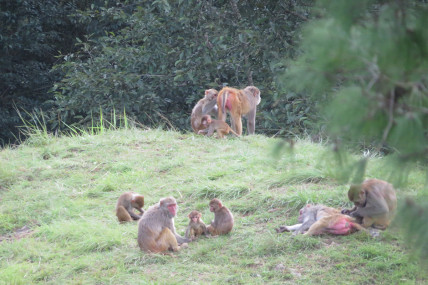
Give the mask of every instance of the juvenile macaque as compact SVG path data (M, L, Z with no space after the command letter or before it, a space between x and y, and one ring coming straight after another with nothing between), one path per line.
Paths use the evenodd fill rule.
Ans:
M299 211L299 219L298 217L299 224L291 226L282 226L275 230L279 233L286 231L291 231L297 234L302 233L306 235L318 235L326 233L338 235L346 235L358 230L366 230L353 219L348 216L341 214L339 210L322 205L314 205L308 204Z
M218 199L214 198L209 202L210 211L214 213L214 220L207 228L207 229L211 235L220 235L229 233L233 227L234 221L232 213L226 207L222 205L222 202Z
M358 219L362 219L362 225L366 228L371 227L379 229L385 229L389 225L397 207L397 200L395 191L392 185L385 181L377 179L369 179L360 184L351 186L348 192L348 197L350 201L354 202L355 208L347 210L342 210L342 213Z
M194 209L188 216L190 220L189 223L188 228L187 226L185 237L189 239L194 240L201 235L206 235L208 232L207 228L205 224L201 219L201 213L195 210Z
M226 122L226 112L230 113L231 116L230 121L232 129L238 134L242 136L242 116L246 114L247 120L247 128L249 134L255 134L255 122L257 105L261 102L260 91L256 86L249 86L244 89L237 89L228 87L224 87L219 93L217 97L218 113L218 119Z
M184 238L177 234L174 224L174 218L177 212L178 208L176 201L173 197L161 198L159 202L152 206L147 210L138 223L138 243L141 250L155 253L167 251L167 250L176 251L180 250L180 245L185 247L190 240L186 238Z
M138 194L133 192L126 192L121 195L118 199L116 207L116 215L118 218L119 222L126 222L134 220L139 220L144 212L142 208L144 205L144 196ZM137 209L142 215L134 214L133 208Z
M223 121L219 120L211 119L211 115L204 115L201 120L201 127L204 127L204 129L199 131L198 134L205 134L208 136L212 136L212 135L216 130L217 132L218 138L224 138L225 135L229 134L229 132L231 132L237 136L239 136L237 133L232 130L228 124Z
M204 127L200 128L201 123L201 119L203 115L210 114L216 115L217 113L217 99L218 91L214 89L207 89L209 90L205 90L205 94L204 98L200 99L196 105L194 107L192 111L191 118L191 125L194 132L197 133L201 130L205 128Z

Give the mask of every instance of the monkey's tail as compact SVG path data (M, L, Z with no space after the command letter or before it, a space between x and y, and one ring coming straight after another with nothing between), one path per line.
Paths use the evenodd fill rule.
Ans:
M225 113L225 107L229 96L229 92L227 91L226 91L223 93L222 100L223 98L222 103L221 109L222 107L222 112Z
M232 128L230 128L230 132L231 132L238 137L241 136L235 132Z

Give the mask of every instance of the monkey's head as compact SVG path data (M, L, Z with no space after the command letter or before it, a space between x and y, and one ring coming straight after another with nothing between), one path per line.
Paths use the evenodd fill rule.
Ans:
M210 123L211 125L212 120L210 115L205 115L203 116L202 116L201 120L201 124L207 127Z
M348 197L350 201L354 202L355 206L359 207L363 207L366 201L366 190L361 187L363 186L359 184L357 185L351 185L349 190L348 193Z
M222 206L222 202L219 199L215 198L211 200L209 204L210 210L211 212L215 212L219 210Z
M205 98L209 100L210 101L211 101L217 98L218 92L217 90L213 89L207 89L209 90L205 90Z
M172 218L175 216L178 210L178 207L175 198L171 197L166 197L168 198L162 198L159 203L161 209L162 209L165 211L167 211L169 217Z
M140 195L134 195L132 199L131 204L134 208L142 208L144 205L144 196Z
M198 223L202 215L201 214L201 213L195 210L193 210L193 212L192 210L188 216L191 222L196 223Z
M257 106L260 103L261 99L260 94L261 96L261 93L259 89L257 87L253 86L248 86L244 89L249 92L257 99L256 104Z
M300 209L299 212L298 222L301 223L303 223L304 218L305 214L309 208L313 207L312 206L311 204L307 204L307 205Z

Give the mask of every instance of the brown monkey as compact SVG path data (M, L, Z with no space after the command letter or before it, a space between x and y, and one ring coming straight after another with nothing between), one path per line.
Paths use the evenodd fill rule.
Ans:
M395 191L392 185L385 181L377 179L369 179L360 184L351 186L348 192L348 197L350 201L354 202L355 208L347 210L342 210L342 213L353 217L362 219L362 225L366 228L371 226L378 229L385 229L389 225L397 207L397 200Z
M224 138L224 135L230 134L228 133L231 132L237 136L240 136L235 132L234 132L226 122L219 120L212 119L210 115L203 115L201 121L201 127L205 127L204 129L199 131L198 134L207 134L205 135L210 136L215 132L213 131L217 131L218 138Z
M118 199L116 207L116 215L118 218L119 222L126 222L134 220L138 220L142 217L134 213L133 208L137 209L141 214L144 214L144 210L142 208L144 205L144 196L133 192L126 192L121 195Z
M306 235L317 235L327 233L338 235L346 235L358 230L366 230L351 217L341 214L339 210L322 205L314 205L308 204L299 211L299 219L298 217L299 224L291 226L282 226L275 230L279 233L286 231L291 231L296 234L303 233Z
M184 246L189 240L180 236L176 232L174 224L174 218L177 212L178 208L176 201L173 197L161 198L159 202L152 206L147 210L140 220L138 226L138 243L141 250L149 252L162 252L168 250L176 251L180 250L180 245Z
M189 239L194 240L199 236L203 234L204 235L208 234L207 228L205 224L201 219L201 213L195 210L193 212L192 210L188 216L190 220L189 223L188 228L187 226L185 237Z
M234 222L233 216L231 212L226 207L222 205L222 202L218 199L214 198L209 202L210 211L214 213L214 220L207 228L207 229L211 235L216 235L227 234L232 230Z
M200 99L196 105L194 107L192 111L191 118L191 126L195 133L196 133L205 128L201 127L200 128L201 123L201 119L203 115L207 114L211 114L216 115L217 109L217 99L218 91L214 89L207 89L209 90L205 90L205 94L204 98Z
M255 122L257 105L261 102L260 91L256 86L249 86L244 89L239 90L234 88L224 87L219 93L217 97L218 113L218 119L226 122L226 112L229 112L231 116L230 120L232 129L242 136L242 116L246 114L247 120L247 124L248 134L255 134Z

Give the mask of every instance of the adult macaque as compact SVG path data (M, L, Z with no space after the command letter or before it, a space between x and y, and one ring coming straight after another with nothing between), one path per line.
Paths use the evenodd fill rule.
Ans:
M201 213L195 210L193 212L192 210L188 216L190 220L189 223L188 228L187 226L185 237L189 239L193 240L197 239L200 235L206 235L208 232L207 228L205 224L201 219Z
M389 225L397 207L397 200L395 191L392 185L385 181L377 179L369 179L360 184L351 186L348 192L348 197L350 201L354 202L355 208L347 210L342 210L342 213L358 219L362 219L362 225L366 228L371 227L379 229L385 229Z
M161 198L159 202L152 206L147 210L140 220L138 226L138 243L141 250L154 253L163 252L169 250L176 251L180 250L180 245L185 246L190 240L182 237L176 233L174 222L174 218L177 212L178 208L176 201L173 197Z
M203 115L201 121L201 126L199 127L203 127L203 130L199 130L198 134L205 134L208 136L212 136L212 135L216 130L217 132L218 138L224 138L225 135L229 134L229 132L231 132L237 136L240 136L235 132L234 132L226 122L219 120L212 119L210 115Z
M209 90L205 90L205 94L204 98L200 99L196 105L194 107L192 111L191 118L191 125L194 132L197 133L201 130L205 128L204 127L200 128L201 123L201 119L203 115L210 114L216 115L217 111L217 99L218 91L214 89L207 89Z
M291 231L296 234L303 233L306 235L317 235L327 233L338 235L346 235L358 230L366 230L351 217L341 214L339 210L322 205L314 205L308 204L299 211L299 219L298 217L299 224L291 226L282 226L275 230L279 233L287 231Z
M126 192L121 195L118 199L116 207L116 215L120 223L121 222L126 222L134 220L139 220L144 212L142 208L144 205L144 196L138 194L133 192ZM142 215L134 214L133 208L137 209Z
M216 235L227 234L232 230L234 222L233 216L231 212L226 207L222 205L222 202L218 199L214 198L209 202L210 211L214 213L214 221L206 228L212 236Z
M217 97L218 113L218 119L226 122L226 112L230 113L230 120L232 129L242 136L242 116L246 114L247 120L247 128L249 134L255 134L255 122L257 105L261 102L260 91L256 86L249 86L244 89L239 90L234 88L224 87L219 93Z

